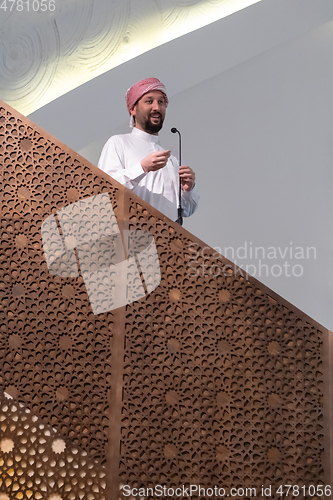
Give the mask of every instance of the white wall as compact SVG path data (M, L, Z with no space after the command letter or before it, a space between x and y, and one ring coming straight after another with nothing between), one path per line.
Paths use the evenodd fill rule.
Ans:
M183 163L188 163L196 170L201 194L200 210L186 222L185 227L210 245L219 247L224 255L226 247L234 248L234 260L240 265L253 264L257 269L257 278L328 328L333 329L333 285L331 221L333 192L332 174L333 124L332 84L333 76L333 3L329 0L264 0L253 6L147 53L82 86L32 114L30 118L71 147L96 163L102 146L111 134L129 131L124 93L133 82L148 76L157 76L167 85L170 102L166 123L161 135L161 144L177 150L177 138L170 133L170 127L177 126L183 134ZM250 248L263 247L260 254L287 253L278 259L260 258L267 267L258 275L259 259L250 259ZM302 249L305 255L307 247L312 247L309 258L299 258ZM293 265L295 274L303 273L298 278L292 275ZM271 276L282 271L281 277ZM226 256L233 256L230 248ZM248 271L254 275L254 267Z

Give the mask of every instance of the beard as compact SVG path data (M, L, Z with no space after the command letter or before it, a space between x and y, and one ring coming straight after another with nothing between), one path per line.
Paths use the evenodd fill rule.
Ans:
M158 115L160 116L160 119L158 123L152 123L150 115L144 122L144 127L143 127L146 132L152 134L157 134L161 129L163 125L163 120L162 115Z

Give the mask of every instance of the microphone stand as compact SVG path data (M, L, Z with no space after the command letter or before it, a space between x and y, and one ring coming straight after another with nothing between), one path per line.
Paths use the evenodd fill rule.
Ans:
M181 180L179 177L179 197L178 216L176 222L182 226L183 224L182 210L181 199L181 190L182 192L181 185ZM171 130L172 133L178 133L179 137L179 165L181 165L181 135L178 129L173 127Z

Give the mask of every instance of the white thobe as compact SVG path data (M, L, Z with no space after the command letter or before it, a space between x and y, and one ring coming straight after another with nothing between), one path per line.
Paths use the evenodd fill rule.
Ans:
M98 167L161 212L174 221L178 218L177 209L179 205L179 187L178 162L176 158L171 155L165 167L156 171L145 173L140 163L147 155L155 151L164 151L158 141L158 136L149 134L134 127L130 134L116 135L111 137L104 146L99 162ZM200 196L195 185L192 191L181 191L182 215L187 218L196 210Z

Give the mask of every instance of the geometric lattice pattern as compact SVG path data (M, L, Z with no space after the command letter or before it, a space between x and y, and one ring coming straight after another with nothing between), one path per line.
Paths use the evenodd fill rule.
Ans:
M24 498L57 500L64 499L83 499L92 500L105 498L105 470L99 469L97 464L89 460L86 452L80 450L74 445L68 447L62 437L59 438L56 430L40 422L37 416L33 415L20 403L16 402L8 396L2 395L0 421L2 438L0 442L1 457L0 462L0 491L6 491L6 494L0 495L1 500L7 498L11 500Z
M211 280L199 275L203 262L197 263L195 277L186 277L186 259L191 257L181 248L176 257L173 243L164 252L161 267L169 270L164 277L164 287L144 304L136 303L127 318L126 378L124 388L122 443L124 448L120 471L123 480L136 485L165 483L175 488L178 484L222 485L226 488L256 486L260 491L260 485L307 484L324 483L323 454L324 449L322 332L296 315L248 280L234 276L233 272ZM215 258L204 262L211 269L217 265L222 269L226 263ZM190 242L182 238L185 249Z
M64 500L75 498L102 499L128 498L129 488L133 498L155 497L141 492L162 484L171 490L181 486L198 485L202 488L221 487L230 495L231 488L244 488L239 498L259 498L262 486L273 487L270 498L282 498L275 490L281 484L305 486L329 483L329 465L327 365L324 352L329 332L296 309L180 227L172 222L93 166L4 104L0 108L0 214L1 226L0 259L0 384L7 395L0 400L0 498ZM138 300L108 312L93 314L83 277L55 277L48 270L42 243L41 228L45 219L70 203L107 192L120 230L145 231L154 236L160 267L160 284ZM192 498L207 498L213 495L192 492ZM246 488L256 488L256 494L246 494ZM322 498L311 490L311 498Z

